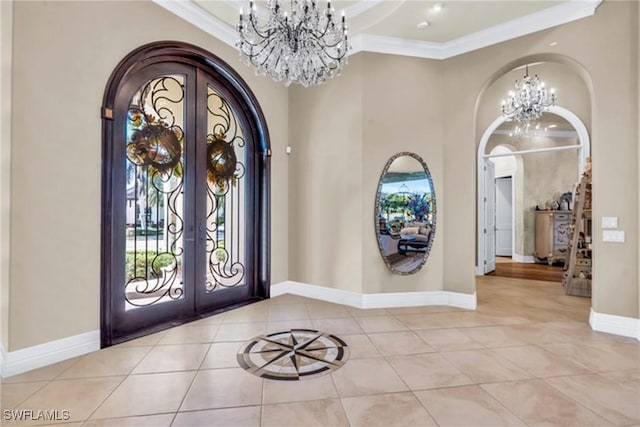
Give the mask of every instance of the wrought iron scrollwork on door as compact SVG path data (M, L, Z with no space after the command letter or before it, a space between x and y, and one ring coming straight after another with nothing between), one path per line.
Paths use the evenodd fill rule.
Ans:
M176 75L157 78L149 81L135 93L129 106L126 125L126 253L125 296L127 309L147 306L160 302L179 299L184 294L182 269L183 263L184 200L183 196L184 176L184 138L183 123L185 94L184 87L184 76Z
M245 231L246 215L246 185L244 181L246 170L246 142L236 116L227 101L210 86L207 95L207 210L206 241L207 263L206 288L207 292L237 286L245 283L246 247Z

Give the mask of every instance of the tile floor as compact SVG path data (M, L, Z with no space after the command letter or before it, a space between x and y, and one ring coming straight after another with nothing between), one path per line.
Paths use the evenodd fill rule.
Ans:
M68 426L369 426L619 426L640 425L640 345L638 341L591 331L587 324L590 299L563 295L560 284L503 278L479 278L478 283L479 306L476 312L442 306L363 310L286 295L3 380L2 387L2 409L69 410ZM235 355L244 342L262 333L291 328L313 328L337 335L348 343L351 356L343 367L327 375L296 382L265 380L239 369ZM3 419L1 425L20 425Z

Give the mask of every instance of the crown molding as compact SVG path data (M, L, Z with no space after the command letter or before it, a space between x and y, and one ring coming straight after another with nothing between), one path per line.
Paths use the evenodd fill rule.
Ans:
M429 42L414 40L390 37L362 33L352 37L352 47L350 55L360 52L369 52L432 59L445 59L448 57L445 46L440 43Z
M186 21L230 46L234 48L238 37L236 30L201 8L196 4L190 0L179 1L173 0L153 0L154 3L173 13Z
M447 54L445 59L513 39L561 25L594 15L597 8L604 0L572 0L565 3L519 18L498 25L493 27L452 40L443 44Z
M351 54L363 51L442 60L530 34L594 15L597 8L603 0L571 0L571 1L519 18L446 42L439 43L365 34L357 35L363 39L356 50L355 42Z
M351 38L352 47L350 55L360 52L370 52L441 60L449 58L570 22L594 15L597 8L604 0L572 0L514 20L443 43L414 40L360 33ZM207 12L190 0L153 0L153 2L169 11L230 46L234 47L238 37L235 29ZM368 10L372 5L364 4L368 8L361 11ZM374 0L369 3L377 4L378 0Z

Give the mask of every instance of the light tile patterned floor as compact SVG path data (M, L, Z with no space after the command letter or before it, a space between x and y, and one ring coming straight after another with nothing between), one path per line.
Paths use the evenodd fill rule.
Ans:
M635 340L594 332L587 326L590 299L566 296L559 284L503 278L478 278L479 306L477 312L447 307L421 307L363 310L286 295L3 380L2 386L2 409L69 410L67 426L279 426L485 426L512 425L581 426L640 425L640 343ZM236 361L237 350L248 340L260 334L291 328L312 328L336 335L349 344L350 358L344 366L330 374L297 382L265 380L241 370ZM25 425L2 420L1 425Z

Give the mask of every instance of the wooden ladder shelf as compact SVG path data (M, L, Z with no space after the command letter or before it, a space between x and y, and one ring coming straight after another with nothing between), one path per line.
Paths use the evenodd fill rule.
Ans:
M583 175L576 189L572 219L571 234L568 251L568 255L565 261L565 269L562 282L567 294L570 295L591 297L591 280L592 276L591 272L592 262L591 239L591 171L587 170Z

